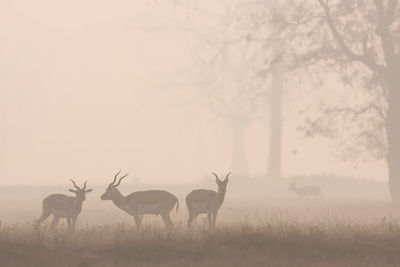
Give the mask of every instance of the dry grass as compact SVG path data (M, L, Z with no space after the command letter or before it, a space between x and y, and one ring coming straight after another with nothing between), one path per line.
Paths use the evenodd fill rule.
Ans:
M176 226L174 231L166 232L159 217L145 216L144 221L145 227L142 232L136 232L132 218L116 208L112 203L100 201L101 188L91 194L85 202L75 233L67 232L65 222L60 224L57 231L52 233L47 230L49 220L39 231L32 227L34 220L41 214L41 199L51 192L63 192L64 189L46 188L40 190L33 188L0 189L0 217L3 221L0 231L0 267L37 267L51 267L162 266L308 266L400 266L400 209L390 206L385 198L368 199L360 193L347 196L338 195L327 186L324 191L326 197L324 201L302 200L287 192L287 186L282 186L280 196L274 197L264 192L266 186L254 186L246 190L252 194L239 194L244 190L237 185L231 188L218 217L217 230L211 233L207 230L205 217L199 217L194 231L188 231L185 226L187 211L183 200L186 193L192 188L169 188L181 201L180 213L172 212L172 219ZM385 191L380 187L373 185L364 190L345 187L352 192L363 192L368 196ZM123 188L127 193L135 189ZM258 187L260 192L256 194Z
M0 252L1 266L61 266L210 266L398 266L400 262L400 228L396 220L380 220L373 223L363 223L327 217L315 223L300 223L296 220L286 219L277 216L256 225L245 224L231 225L221 225L214 233L200 228L190 232L183 228L178 228L171 232L148 225L145 230L139 233L135 231L132 225L121 224L86 227L72 234L64 229L52 234L44 229L36 231L29 225L14 225L3 228L0 233Z

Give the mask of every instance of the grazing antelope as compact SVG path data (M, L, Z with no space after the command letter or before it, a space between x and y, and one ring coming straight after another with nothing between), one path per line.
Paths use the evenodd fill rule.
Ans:
M169 215L176 203L176 209L178 212L179 203L177 198L169 192L161 190L151 190L134 192L124 197L117 188L120 184L123 178L125 178L128 174L121 177L116 185L115 183L117 178L121 171L119 171L114 177L114 179L105 192L101 197L102 200L112 200L116 206L129 214L133 216L136 225L136 229L140 231L141 225L141 219L143 214L161 215L162 218L167 228L172 228L173 225Z
M288 189L294 192L301 197L317 197L322 198L321 191L320 187L311 185L309 186L297 187L296 184L296 180L293 180L291 184Z
M75 226L77 218L81 211L83 201L86 199L85 194L91 192L93 189L86 189L87 180L85 182L83 188L79 188L74 181L70 179L76 189L69 189L69 191L75 193L75 197L69 196L62 194L53 194L48 196L43 200L42 205L43 209L41 217L37 220L36 227L37 227L46 219L53 213L53 220L50 227L52 229L54 229L58 222L60 218L66 218L69 228L73 230Z
M209 228L211 229L215 228L216 219L217 217L218 211L224 201L228 180L230 173L228 173L223 181L219 179L218 174L212 173L216 178L216 182L218 186L218 193L212 190L202 189L198 189L193 191L186 196L186 202L189 214L189 217L187 223L189 228L199 214L204 213L208 215Z

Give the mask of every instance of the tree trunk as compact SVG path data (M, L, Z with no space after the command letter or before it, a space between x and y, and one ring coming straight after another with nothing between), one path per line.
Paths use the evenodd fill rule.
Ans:
M272 83L270 105L270 131L269 150L267 170L267 177L269 178L276 179L281 177L281 158L282 136L282 96L283 80L282 73L279 69L274 75Z
M270 131L269 150L267 168L267 177L271 179L279 179L281 176L281 160L282 138L282 101L283 79L283 66L279 59L273 70L273 74L271 86L270 111ZM283 42L280 35L282 29L278 24L272 35L274 40L272 44L273 51L274 57L281 57L284 51L282 50Z
M387 162L389 178L389 188L391 196L392 202L396 204L400 204L400 78L397 72L400 66L400 60L396 60L398 61L391 69L392 71L389 70L388 79L389 98L388 103L388 110L386 122L387 146Z
M245 129L246 125L244 123L240 122L233 122L232 125L232 132L233 136L232 145L232 165L231 169L232 173L236 176L240 176L245 177L249 175L249 171L248 167L247 158L245 154L244 145L244 137Z

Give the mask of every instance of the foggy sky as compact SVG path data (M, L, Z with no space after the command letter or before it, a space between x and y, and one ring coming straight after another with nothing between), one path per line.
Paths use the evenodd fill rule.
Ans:
M172 5L148 1L36 1L2 0L0 4L0 77L1 111L0 115L1 143L0 183L25 183L29 184L48 183L63 183L67 178L86 179L94 183L106 183L119 168L146 182L170 183L195 181L212 171L223 173L229 171L231 159L230 132L224 123L212 117L209 112L194 107L198 96L198 87L191 87L184 74L193 64L199 52L188 39L184 31L167 27L174 14L174 9ZM330 142L319 138L311 141L304 140L296 130L297 119L296 110L292 111L284 123L283 170L285 175L297 173L333 173L362 176L379 179L386 179L382 163L354 166L354 163L342 163L330 156ZM246 145L248 160L253 174L264 174L265 168L268 135L265 123L256 123L247 131ZM300 152L295 156L291 153L294 148Z

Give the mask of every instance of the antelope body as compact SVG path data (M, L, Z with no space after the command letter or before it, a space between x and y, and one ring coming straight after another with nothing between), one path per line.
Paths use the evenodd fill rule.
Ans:
M42 204L42 208L43 208L41 217L37 220L36 227L37 227L45 220L51 215L53 215L53 220L50 227L53 230L61 218L66 218L70 230L75 228L76 221L82 209L82 205L84 200L86 199L85 194L92 191L92 189L86 190L86 181L83 188L79 188L73 180L71 181L76 189L69 189L69 191L75 193L75 197L69 196L62 194L53 194L48 196L43 200Z
M166 191L160 190L151 190L134 192L124 197L117 188L120 184L123 178L129 174L124 175L120 178L117 184L115 184L117 178L120 172L115 175L113 182L108 187L105 193L101 197L102 200L112 200L116 206L129 214L133 216L138 231L141 227L141 221L142 215L148 214L153 215L160 215L162 218L167 228L171 228L173 225L169 215L175 204L178 212L179 204L178 199L172 194Z
M296 181L293 181L288 189L294 192L298 195L302 197L317 197L322 198L321 190L320 187L311 185L307 186L297 187L296 185Z
M213 173L216 178L216 182L218 186L218 192L212 190L202 189L198 189L193 191L186 196L186 202L189 214L189 217L187 223L189 228L199 214L205 213L208 215L209 229L215 228L216 219L217 217L218 211L224 201L228 179L230 173L226 175L226 177L223 181L219 179L217 174Z

